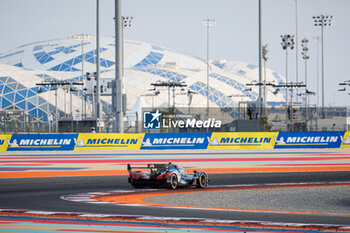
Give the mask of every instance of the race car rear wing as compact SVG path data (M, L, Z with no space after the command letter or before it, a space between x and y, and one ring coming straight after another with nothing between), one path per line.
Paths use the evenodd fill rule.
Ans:
M143 169L158 168L167 168L165 169L169 168L169 166L173 163L169 162L168 164L148 164L147 167L131 167L131 165L129 164L127 164L127 170L130 171L133 169Z
M149 169L149 167L131 167L131 165L129 164L127 164L127 170L138 169Z

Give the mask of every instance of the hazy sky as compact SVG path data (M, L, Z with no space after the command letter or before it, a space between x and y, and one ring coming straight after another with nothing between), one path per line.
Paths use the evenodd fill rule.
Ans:
M222 59L247 62L258 65L258 0L123 0L122 5L122 15L134 17L133 27L125 30L125 38L153 43L182 51L189 54L206 59L206 29L200 24L203 18L212 18L216 20L216 27L210 30L210 59ZM28 43L53 39L64 38L71 34L82 33L95 34L96 0L0 0L0 51L3 52ZM347 40L350 35L350 0L297 0L298 10L299 63L299 81L303 81L305 76L304 63L301 54L301 45L300 40L306 36L309 40L308 78L310 85L309 90L317 91L317 47L312 38L320 35L320 27L314 27L312 16L321 14L334 16L333 26L325 28L324 35L326 106L350 106L350 86L347 92L338 92L339 87L338 83L350 79L350 44ZM270 43L267 67L285 75L285 52L281 47L281 34L295 34L296 29L295 20L295 6L296 0L262 0L262 17L263 43ZM101 36L112 36L114 32L114 0L100 0L101 14ZM296 73L296 52L294 48L289 57L289 81L295 81ZM315 97L310 98L315 102Z

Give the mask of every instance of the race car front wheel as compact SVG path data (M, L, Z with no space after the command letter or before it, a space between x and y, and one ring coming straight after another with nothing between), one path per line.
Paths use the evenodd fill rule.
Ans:
M198 177L198 181L197 186L201 188L206 188L208 185L208 178L206 174L204 173L203 173Z
M170 180L170 188L172 189L176 189L178 185L178 179L176 174L174 173L173 173Z

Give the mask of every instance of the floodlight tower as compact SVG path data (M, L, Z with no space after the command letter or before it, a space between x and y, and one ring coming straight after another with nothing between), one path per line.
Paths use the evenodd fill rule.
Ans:
M122 30L122 54L123 58L122 61L123 73L123 77L124 75L124 28L131 28L132 26L133 21L133 17L131 16L122 16L122 25L123 23Z
M284 34L286 35L281 35L282 42L281 43L283 50L286 50L286 117L286 123L288 126L288 108L289 104L288 100L289 96L288 83L288 48L290 48L292 50L294 47L294 35L288 35Z
M258 2L258 63L259 81L261 84L262 80L262 39L262 1L260 0ZM261 116L262 114L262 86L259 86L259 101L258 99L259 108L258 112Z
M325 116L324 111L324 106L325 102L324 97L325 96L324 89L324 27L327 26L332 26L332 22L333 16L329 15L325 16L326 15L319 15L317 16L313 16L314 24L314 26L320 26L321 28L321 50L322 54L321 57L322 81L322 118L326 117Z
M96 108L95 113L96 111L97 128L97 132L100 132L100 123L102 116L101 111L100 88L100 37L99 22L100 2L101 1L97 0L96 15L96 61L96 83L97 87L96 94Z
M315 43L316 41L317 51L317 81L316 98L316 107L319 108L319 98L320 94L319 89L319 46L321 38L320 36L317 36L312 38Z
M308 88L307 71L307 60L310 58L308 54L308 44L309 40L306 38L304 38L301 42L303 47L302 52L303 57L302 57L305 61L305 86L306 84L305 91L305 119L306 129L308 130L307 124L308 116L308 111L309 99Z
M294 35L281 35L282 41L281 43L283 50L286 50L286 84L288 84L288 49L289 47L292 51L294 47ZM288 86L286 86L286 107L287 107L289 103L288 100L289 95L288 90Z
M207 103L206 116L208 120L209 118L209 95L210 97L209 90L209 28L212 27L216 26L216 22L215 19L211 19L207 18L207 19L202 20L202 25L206 27L207 29L207 59L206 63L207 67Z
M264 115L266 118L267 114L267 98L266 81L266 64L268 59L267 55L269 52L270 51L266 48L268 48L269 44L267 44L262 47L262 54L264 62L264 87L263 85L264 89Z
M299 80L299 69L298 54L298 22L298 2L299 1L295 0L295 39L296 57L296 81L298 84ZM296 91L296 101L299 102L298 97L298 88Z

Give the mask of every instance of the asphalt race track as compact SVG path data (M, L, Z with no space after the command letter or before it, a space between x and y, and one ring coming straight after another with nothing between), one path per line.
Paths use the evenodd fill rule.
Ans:
M61 196L81 193L96 192L107 192L115 190L134 190L127 182L127 176L96 176L92 177L71 177L37 178L0 179L0 209L19 209L64 212L79 212L109 214L132 215L141 215L165 217L183 217L208 218L224 220L240 220L263 221L291 223L328 224L349 225L350 221L350 215L307 214L289 213L277 213L233 211L202 210L184 209L171 209L156 207L116 206L105 204L92 204L66 201L61 199ZM300 183L315 182L350 182L350 172L346 171L344 172L273 173L257 173L249 174L245 173L235 174L209 174L211 179L210 186L220 185L265 184ZM350 194L339 199L343 208L348 209L350 214ZM293 203L293 199L289 199L280 205L300 206L303 203ZM329 209L337 208L330 204ZM215 197L209 201L216 202ZM273 204L278 206L278 202ZM305 195L309 195L306 191Z

